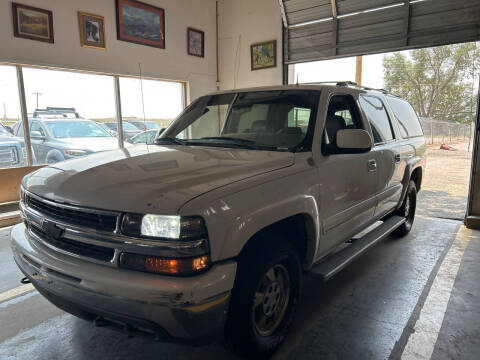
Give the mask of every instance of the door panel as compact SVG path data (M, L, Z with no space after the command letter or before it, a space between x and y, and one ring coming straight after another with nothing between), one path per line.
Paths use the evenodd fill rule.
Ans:
M376 204L377 180L378 176L376 168L376 154L372 151L361 154L341 154L336 147L336 132L342 129L367 129L366 124L360 115L356 102L351 95L338 95L331 96L328 107L323 134L323 157L319 168L320 208L320 217L322 221L323 237L319 247L318 257L322 256L330 250L362 230L372 221Z
M360 231L373 217L376 204L376 193L378 176L376 170L369 169L369 161L374 160L376 155L372 152L364 154L342 155L331 155L319 170L321 207L321 217L324 221L323 226L325 233L325 239L320 250L327 251L338 244L348 239Z

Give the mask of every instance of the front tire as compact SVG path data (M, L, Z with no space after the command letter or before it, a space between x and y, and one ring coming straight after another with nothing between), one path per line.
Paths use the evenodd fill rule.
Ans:
M393 236L400 237L407 235L410 231L414 222L416 207L417 189L414 181L410 180L405 197L404 201L401 207L397 210L396 215L401 216L406 218L406 221L399 227L392 232Z
M226 325L225 336L226 345L233 351L245 355L268 355L274 352L285 339L295 314L300 293L301 281L301 267L297 252L289 243L277 235L275 239L269 239L263 238L253 239L254 243L240 256L236 281L232 293L229 314Z

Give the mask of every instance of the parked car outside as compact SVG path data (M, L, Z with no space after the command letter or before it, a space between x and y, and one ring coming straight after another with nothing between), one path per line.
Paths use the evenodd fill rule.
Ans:
M141 133L131 138L130 141L131 144L154 144L154 143L156 139L165 129L166 128L160 128L158 129L148 130Z
M303 272L309 271L326 280L389 234L404 236L411 230L425 166L425 139L415 111L405 100L380 91L339 83L335 86L320 85L284 86L219 92L197 98L152 145L138 145L67 162L44 168L26 176L22 181L20 206L25 222L12 228L11 245L16 262L40 293L62 309L104 325L122 325L132 333L149 333L158 339L202 342L223 337L226 345L236 352L269 355L280 345L286 336L300 301L300 290ZM360 239L351 239L369 229Z
M122 125L123 127L123 134L124 140L129 140L134 136L138 134L143 131L132 124L128 123L130 122L123 121ZM106 122L103 124L112 130L118 133L118 126L116 122Z
M47 110L37 109L29 120L30 139L37 163L41 164L45 163L50 164L69 159L85 156L94 153L118 148L118 141L105 130L93 121L81 118L78 114L71 118L71 111L62 110L65 108L47 108ZM20 137L23 137L23 128L19 122L14 127L15 134Z
M161 128L161 126L155 122L151 121L133 120L127 120L127 122L133 125L139 129L143 131L157 129Z
M112 136L117 137L118 133L115 131L109 128L108 126L101 122L96 122L96 124L103 128L105 130Z
M21 138L14 136L4 125L0 123L0 168L15 167L27 165L26 152L24 142Z

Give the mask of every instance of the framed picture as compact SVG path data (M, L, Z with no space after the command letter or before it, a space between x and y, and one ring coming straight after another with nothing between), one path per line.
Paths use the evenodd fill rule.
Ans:
M251 70L257 70L269 68L276 67L276 57L277 53L276 46L276 40L265 42L251 45Z
M53 22L53 15L52 11L16 3L12 3L12 8L14 31L14 36L17 37L46 42L54 43Z
M83 12L78 12L78 16L80 37L80 43L82 47L91 48L102 49L106 49L105 30L104 21L104 17L102 16L92 14Z
M137 1L131 0L116 0L117 22L117 38L120 40L150 46L161 48L165 48L165 11L161 8L157 7Z
M204 32L193 28L188 28L187 31L187 51L189 55L191 55L199 57L204 57Z

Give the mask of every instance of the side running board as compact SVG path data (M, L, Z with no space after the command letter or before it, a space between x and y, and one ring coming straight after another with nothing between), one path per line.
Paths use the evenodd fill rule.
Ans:
M361 255L377 243L387 237L390 233L403 224L406 220L404 217L392 216L371 231L342 250L328 257L310 270L311 275L327 280L333 276L345 267L356 258Z

